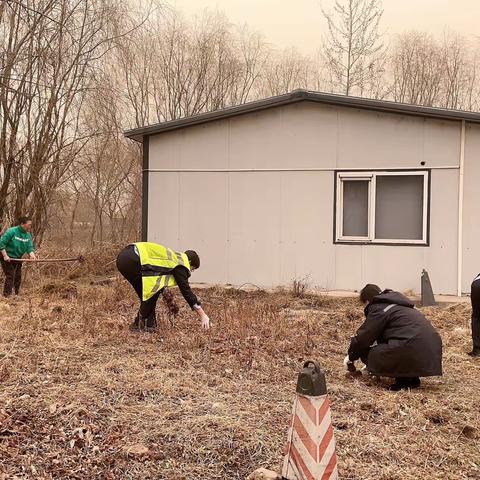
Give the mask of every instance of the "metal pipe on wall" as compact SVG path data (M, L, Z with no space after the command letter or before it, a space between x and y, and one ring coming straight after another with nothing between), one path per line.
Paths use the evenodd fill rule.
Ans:
M463 215L464 193L464 174L465 152L466 124L465 120L462 120L461 125L460 157L459 171L458 206L458 219L457 260L457 295L462 296L462 285L463 263Z
M459 169L459 165L449 166L437 166L433 167L429 166L413 167L403 167L381 168L376 167L366 168L337 168L333 167L315 168L266 168L224 169L202 169L194 168L172 169L148 169L147 172L158 173L229 173L260 172L327 172L344 171L348 172L357 171L409 171L440 170L455 170Z

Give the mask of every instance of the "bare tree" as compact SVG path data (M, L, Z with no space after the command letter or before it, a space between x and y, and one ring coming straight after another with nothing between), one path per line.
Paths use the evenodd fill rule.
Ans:
M121 238L127 236L131 238L131 233L139 224L139 216L131 215L130 207L135 196L137 182L136 177L140 177L138 147L124 139L122 121L123 114L121 102L116 101L118 80L114 71L107 69L95 78L96 94L90 95L83 108L84 122L91 136L91 140L72 166L71 189L76 193L77 205L79 197L87 199L93 213L93 223L90 233L90 242L108 240L116 242Z
M439 104L441 94L442 72L440 67L441 61L441 52L433 38L427 34L415 32L410 32L399 37L391 56L393 79L393 92L395 101L431 106Z
M448 33L441 39L413 32L399 36L388 50L382 44L379 26L383 11L379 0L335 0L332 12L322 11L329 27L322 49L315 57L304 56L293 48L278 52L268 47L261 35L247 28L234 26L222 14L207 12L190 20L163 5L161 0L0 0L0 223L7 224L14 216L25 213L33 214L40 237L51 220L61 224L70 232L70 245L81 233L88 242L121 241L138 238L140 218L141 182L140 145L124 139L122 130L227 107L258 98L281 94L299 88L333 91L411 103L468 109L478 108L477 56L468 39Z
M269 52L264 41L262 36L257 32L249 30L246 26L238 29L238 39L236 43L236 54L239 60L239 67L237 77L237 81L232 91L230 102L232 104L239 104L244 103L255 96L255 87L258 83L263 72L266 68L269 56Z
M383 14L381 0L336 0L332 11L321 10L327 22L328 33L323 43L323 50L326 66L329 72L333 90L349 95L356 92L361 93L365 92L365 86L381 73L381 60L384 55L384 51L379 30L379 24Z
M390 59L392 78L392 94L395 101L448 108L472 109L476 107L476 101L478 93L476 83L477 58L468 47L466 40L457 35L445 34L440 41L428 34L416 32L409 32L398 37L392 48Z
M300 54L297 50L292 48L292 49L285 50L280 53L274 53L270 56L268 64L265 66L262 77L261 82L258 87L258 96L265 97L286 93L298 88L308 88L311 78L313 74L311 61L307 58Z
M0 221L5 222L25 212L34 216L38 239L48 224L50 204L56 190L62 183L72 163L88 142L90 136L82 129L80 113L89 89L89 83L98 65L98 59L109 50L113 33L111 26L115 18L122 12L121 3L117 0L92 0L80 2L72 2L68 0L42 0L20 1L10 0L1 2L0 45Z
M142 27L116 40L115 48L102 57L102 72L97 72L82 106L81 123L89 140L69 169L69 189L72 200L69 204L69 211L71 238L76 234L76 209L85 202L91 212L91 223L88 227L90 242L118 240L123 237L135 238L139 224L139 209L141 194L141 167L139 145L123 139L123 129L130 127L177 118L244 102L255 94L255 87L267 57L261 36L245 28L239 29L229 24L223 16L216 14L206 14L189 23L174 11L157 8Z
M479 91L475 91L477 62L476 58L468 44L467 40L458 34L445 33L440 46L442 61L442 88L443 86L442 105L446 108L473 110L476 106L476 97Z
M245 28L239 29L233 27L222 15L207 12L189 23L175 11L170 10L151 18L146 27L118 44L119 63L125 83L125 97L129 110L134 114L133 125L139 125L178 118L245 102L254 95L255 87L267 58L266 49L261 36Z

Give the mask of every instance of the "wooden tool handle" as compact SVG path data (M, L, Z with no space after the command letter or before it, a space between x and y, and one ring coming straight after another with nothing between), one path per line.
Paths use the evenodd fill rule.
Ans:
M22 259L11 259L9 260L13 262L32 263L37 263L42 262L40 263L55 262L72 262L76 261L83 262L84 258L80 256L81 257L71 258L67 258L53 259L55 258L35 259L28 258Z

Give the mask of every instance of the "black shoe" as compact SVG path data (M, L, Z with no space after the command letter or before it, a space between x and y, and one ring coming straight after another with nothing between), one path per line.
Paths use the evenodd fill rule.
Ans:
M131 331L139 331L140 329L140 315L138 312L132 324L130 324L129 329Z
M472 357L480 357L480 349L474 348L472 351L468 352L468 355Z
M396 378L396 379L395 383L390 386L389 389L391 391L396 391L414 389L419 388L421 383L419 378L418 377L414 377L412 378Z
M141 317L140 313L137 313L133 323L128 327L132 331L142 331L150 333L155 332L157 327L156 315L154 311L150 316L145 319Z
M140 331L140 327L138 323L134 322L133 323L129 325L129 330L132 331L136 331L134 332Z
M151 333L151 332L155 332L157 329L156 313L154 311L145 321L144 327L144 331Z

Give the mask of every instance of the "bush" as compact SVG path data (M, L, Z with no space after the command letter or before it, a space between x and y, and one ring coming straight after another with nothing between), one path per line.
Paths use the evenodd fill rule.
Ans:
M298 298L303 298L306 294L310 286L309 278L310 277L307 276L300 278L295 278L292 280L292 284L291 291L293 297Z

